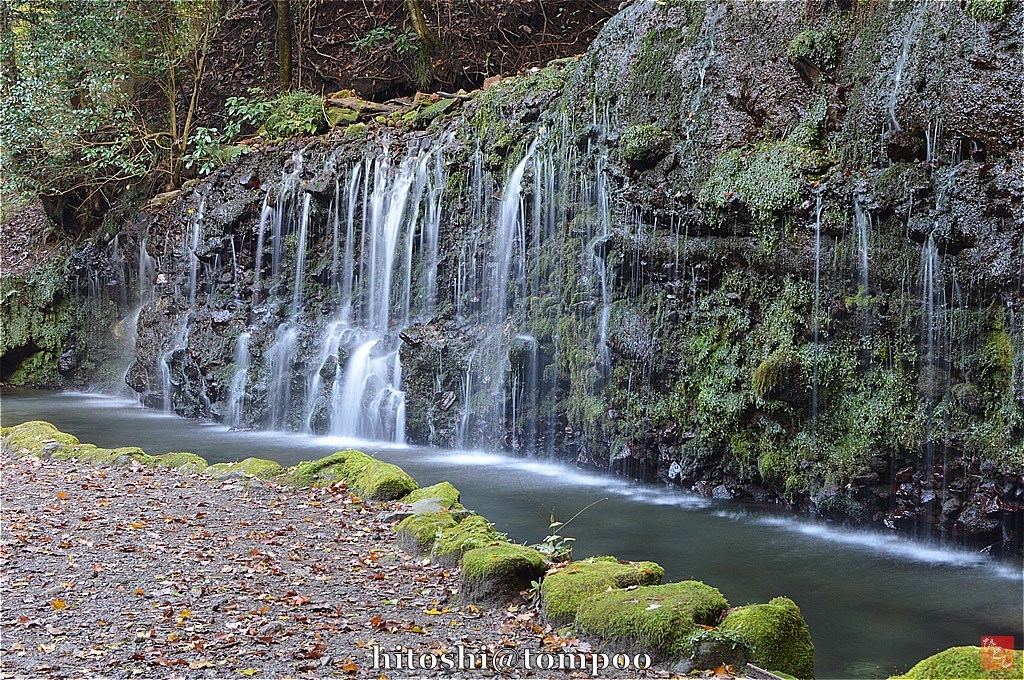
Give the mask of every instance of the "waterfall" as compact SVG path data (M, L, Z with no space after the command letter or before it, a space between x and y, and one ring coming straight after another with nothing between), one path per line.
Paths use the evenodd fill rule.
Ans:
M934 483L936 417L936 407L948 390L949 386L946 351L946 314L947 306L946 289L942 274L941 258L933 234L929 234L922 248L921 259L921 294L922 334L921 345L926 412L924 446L923 493L922 502L930 509L936 497ZM930 524L921 528L926 535L930 533ZM945 445L942 451L945 457Z
M928 2L924 1L913 11L910 25L904 36L902 50L895 64L886 107L886 131L892 132L902 130L896 115L896 109L900 90L912 47L924 22Z
M194 306L196 301L200 263L197 253L202 235L202 225L206 199L204 195L200 200L199 206L192 221L190 242L186 245L189 262L188 293L187 297L190 308Z
M813 313L813 356L811 412L812 424L816 427L818 411L819 378L820 302L820 275L821 253L821 220L823 205L822 197L824 192L822 188L816 195L815 239L814 256L814 290Z
M869 292L869 260L870 238L870 217L864 210L858 195L854 197L854 212L857 237L857 247L859 270L858 284L859 294L867 296Z
M235 342L234 358L235 370L229 390L229 405L228 422L234 427L244 426L246 389L248 385L251 356L249 349L251 334L247 331L240 334Z

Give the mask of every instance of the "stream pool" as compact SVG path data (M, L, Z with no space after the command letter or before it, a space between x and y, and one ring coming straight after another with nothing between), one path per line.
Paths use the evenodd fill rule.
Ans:
M575 539L575 557L610 553L624 559L651 559L666 567L666 580L699 579L719 588L732 605L766 601L779 594L791 597L801 607L815 643L818 678L885 678L940 650L955 645L977 645L982 635L1015 635L1018 650L1024 637L1024 579L1021 560L999 560L957 547L932 544L887 532L849 528L781 510L710 500L670 488L634 484L618 478L587 473L562 464L490 453L389 445L283 433L229 431L226 427L189 421L140 408L135 402L98 395L5 389L0 402L0 421L5 426L36 419L46 420L87 442L107 447L133 445L154 454L190 450L215 463L256 455L288 465L354 446L406 469L423 486L447 479L461 490L464 505L480 512L515 541L538 542L546 536L551 515L563 522L596 501L562 531Z

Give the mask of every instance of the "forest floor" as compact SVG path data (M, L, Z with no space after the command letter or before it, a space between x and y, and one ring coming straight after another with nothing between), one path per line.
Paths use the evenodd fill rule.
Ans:
M479 655L514 649L520 664L526 652L590 653L589 644L546 627L525 597L502 609L486 611L458 600L459 574L399 549L388 515L401 508L400 504L361 501L344 488L293 489L239 479L222 480L165 469L96 467L74 461L14 459L2 453L2 534L0 538L0 656L0 674L6 677L404 677L428 675L454 677L591 677L581 672L528 672L520 666L501 672L488 669L386 670L382 654L395 651L456 659L458 650ZM627 672L607 670L603 677L670 677L666 671Z

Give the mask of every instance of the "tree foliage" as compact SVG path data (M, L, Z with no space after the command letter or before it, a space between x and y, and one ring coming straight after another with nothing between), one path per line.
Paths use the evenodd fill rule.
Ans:
M66 224L70 220L85 222L105 206L124 185L155 170L163 174L171 186L179 182L187 141L195 124L196 95L203 72L203 59L221 6L212 0L33 0L0 4L3 31L0 37L0 60L5 65L0 98L3 190L41 195L53 218Z

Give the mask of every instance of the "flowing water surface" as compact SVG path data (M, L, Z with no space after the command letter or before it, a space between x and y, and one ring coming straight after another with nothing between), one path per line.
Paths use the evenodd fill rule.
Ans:
M482 452L445 450L266 432L233 432L220 425L206 425L140 408L134 402L93 395L11 390L3 392L0 415L4 427L34 419L46 420L86 442L109 447L133 444L153 454L190 450L213 462L231 461L254 455L289 465L353 445L404 468L424 486L447 479L462 491L464 504L480 512L516 541L537 542L546 536L551 515L564 522L590 504L599 501L564 529L564 535L576 537L575 556L614 554L623 559L651 559L666 567L666 580L699 579L718 587L733 605L766 601L781 594L793 598L801 607L815 642L817 675L822 678L884 678L949 645L978 645L981 635L1015 635L1019 649L1024 629L1024 582L1021 561L998 560L962 548L930 544L894 534L845 527L778 510L709 500L669 488L634 484L612 477L590 474L562 464Z

